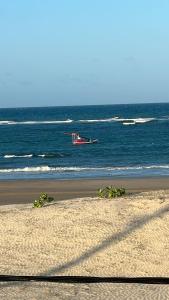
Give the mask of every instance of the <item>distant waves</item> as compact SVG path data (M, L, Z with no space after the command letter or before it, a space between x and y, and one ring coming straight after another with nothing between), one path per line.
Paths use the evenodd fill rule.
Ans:
M29 125L44 124L58 124L71 123L74 121L70 119L66 119L68 120L52 120L36 121L18 121L2 120L0 121L0 125Z
M159 119L155 118L129 118L111 117L113 118L93 119L86 119L74 120L70 119L62 120L39 120L21 121L5 120L1 120L0 122L0 126L15 125L30 125L53 124L63 124L82 123L94 123L113 122L119 122L124 124L126 122L132 122L136 124L142 124L153 121L169 121L169 118L164 117L164 118Z
M129 124L133 123L134 124L143 124L154 121L158 122L159 121L168 122L169 120L169 116L160 118L150 118L146 117L132 118L123 118L115 116L115 117L99 119L85 119L75 120L71 119L61 120L34 120L22 121L4 120L0 120L0 126L15 125L30 125L55 124L57 125L62 124L82 123L84 124L87 123L100 123L117 122L125 124Z
M169 175L169 137L168 133L169 123L169 104L162 104L138 105L135 104L131 105L87 106L37 108L13 109L0 109L0 134L1 138L0 157L0 179L33 178L54 178L59 179L107 177L119 176L136 177ZM95 144L73 146L71 136L71 132L78 132L80 136L100 140ZM69 135L65 137L65 133Z
M70 156L68 154L58 153L48 152L50 153L37 154L33 153L35 154L10 154L0 155L2 157L6 159L24 158L35 158L39 157L44 158L61 158L66 156Z

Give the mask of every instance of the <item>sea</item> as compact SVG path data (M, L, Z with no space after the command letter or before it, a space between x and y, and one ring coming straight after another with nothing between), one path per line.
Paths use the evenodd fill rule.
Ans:
M26 108L16 108L0 109L0 180L26 179L65 179L127 177L142 177L169 176L169 103L159 103L157 104L141 104L78 106L50 107ZM83 136L93 139L97 139L99 141L93 144L77 145L72 145L71 133L78 133Z

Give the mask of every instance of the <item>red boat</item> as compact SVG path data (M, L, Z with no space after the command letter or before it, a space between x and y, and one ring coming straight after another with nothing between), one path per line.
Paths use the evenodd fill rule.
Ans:
M98 140L96 139L92 139L84 137L82 137L77 133L67 133L67 134L72 136L72 144L75 145L89 144L93 144L98 142Z

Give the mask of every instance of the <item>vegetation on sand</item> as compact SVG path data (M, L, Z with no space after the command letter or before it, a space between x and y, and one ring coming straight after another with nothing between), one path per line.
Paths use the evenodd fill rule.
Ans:
M107 198L112 199L110 198L120 197L125 194L125 189L123 188L117 188L110 186L108 186L104 188L100 188L98 191L98 196L101 198Z
M53 201L54 199L53 197L49 197L46 193L41 193L39 199L36 199L33 204L34 209L35 208L38 208L43 207L45 203L49 203Z

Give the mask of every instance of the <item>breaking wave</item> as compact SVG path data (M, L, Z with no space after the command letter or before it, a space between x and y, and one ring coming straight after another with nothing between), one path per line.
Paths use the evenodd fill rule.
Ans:
M71 123L74 121L70 119L66 119L68 120L54 120L38 121L17 121L19 122L15 121L0 121L0 125L29 125L44 124L58 124Z
M115 167L78 167L74 166L70 167L56 167L42 166L30 167L18 168L0 169L0 173L4 173L21 172L30 172L34 173L34 172L38 173L55 172L61 173L59 172L72 172L91 171L115 171L136 170L155 169L169 169L169 165L153 165L149 166L143 166Z
M136 123L141 124L153 121L159 119L151 118L124 118L116 117L117 116L109 118L101 119L88 119L74 120L70 119L64 120L54 120L36 121L14 121L2 120L0 121L0 125L30 125L47 124L62 124L81 123L94 123L113 122L132 122ZM168 118L163 118L158 120L162 120L166 121L169 120Z
M36 157L37 159L37 157L46 158L55 158L55 157L59 158L63 157L68 156L68 154L58 153L43 153L45 154L41 153L43 154L9 154L2 156L6 159L21 158L32 158Z
M1 119L0 124L1 125L15 125L17 123L13 121L5 121L7 120L3 121Z
M144 123L150 122L154 120L158 120L154 118L121 118L116 116L116 117L109 118L103 119L96 119L80 120L76 122L87 123L105 122L130 122L143 124Z
M157 118L151 118L145 117L147 118L142 117L134 118L123 118L116 116L114 116L109 118L93 119L85 119L75 120L71 119L61 120L43 120L39 121L39 120L18 121L10 120L1 120L0 122L0 126L4 126L21 125L41 125L45 124L52 125L66 124L83 123L83 124L96 123L109 123L118 122L123 124L124 125L128 125L143 124L151 122L169 122L169 118L168 116L164 116Z
M113 118L99 119L90 119L84 120L86 119L82 120L78 120L77 122L85 123L89 123L104 122L112 122L118 120L118 117L111 117Z
M29 158L33 157L33 154L30 154L26 155L4 155L4 158L8 159L9 158Z
M78 171L87 170L88 168L69 167L55 167L43 166L40 166L36 167L26 167L22 168L6 169L0 169L0 173L4 173L19 172L50 172L54 171L56 172L73 171Z
M159 118L141 118L143 117L135 118L123 118L116 116L110 118L92 119L86 119L74 120L70 119L62 120L53 120L35 121L31 120L27 121L21 121L5 120L1 120L0 122L0 126L15 125L29 125L52 124L63 124L82 123L104 123L109 122L107 123L114 122L118 122L123 124L124 125L144 124L149 122L156 121L160 121L167 122L169 121L169 117L167 116L166 116Z
M137 124L135 123L141 124L149 122L156 120L158 119L152 118L125 118L127 119L123 118L118 118L114 121L122 122L124 124L129 125L127 124L132 124L133 121L133 124Z

